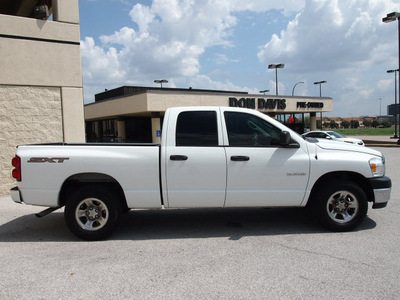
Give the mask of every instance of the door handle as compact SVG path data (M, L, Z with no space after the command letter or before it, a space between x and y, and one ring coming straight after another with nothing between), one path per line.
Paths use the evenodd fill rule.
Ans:
M188 159L188 157L184 155L171 155L170 158L170 160L177 161L184 161Z
M231 160L234 161L248 161L251 159L247 156L231 156Z

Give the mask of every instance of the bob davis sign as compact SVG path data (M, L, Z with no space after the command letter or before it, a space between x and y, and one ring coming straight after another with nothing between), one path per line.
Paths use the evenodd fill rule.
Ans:
M292 101L287 101L287 99L281 98L277 99L273 98L266 98L268 99L260 98L241 98L229 97L229 107L236 107L253 109L264 110L270 110L277 111L275 110L286 111L297 111L301 110L306 111L318 111L324 108L324 102L316 102L308 101L310 102L299 101L295 101L295 99Z

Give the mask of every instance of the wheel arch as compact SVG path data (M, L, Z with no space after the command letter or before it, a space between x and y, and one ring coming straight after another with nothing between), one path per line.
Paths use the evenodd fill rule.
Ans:
M308 207L313 204L313 202L317 200L315 196L321 188L325 185L336 180L350 181L358 185L364 192L367 197L368 202L374 202L374 196L373 191L367 179L359 173L346 171L336 171L338 172L333 172L325 174L318 179L312 188L310 196L306 206Z
M72 175L65 180L60 190L58 202L60 207L65 205L69 197L78 189L83 186L90 185L98 185L105 186L119 196L119 199L124 208L127 208L127 204L124 192L121 186L117 180L111 176L106 174L100 173L80 173Z

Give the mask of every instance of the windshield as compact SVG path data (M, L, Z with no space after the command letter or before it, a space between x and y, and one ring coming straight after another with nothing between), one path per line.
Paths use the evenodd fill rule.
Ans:
M336 138L344 138L346 137L338 133L333 131L330 131L326 133L328 133L328 134Z

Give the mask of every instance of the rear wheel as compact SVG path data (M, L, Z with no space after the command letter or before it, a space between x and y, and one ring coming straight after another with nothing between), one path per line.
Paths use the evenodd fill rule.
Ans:
M329 229L335 231L348 231L352 230L360 224L366 217L368 206L367 198L364 191L356 184L352 182L339 181L335 181L326 188L320 188L314 200L314 212L318 217L323 225Z
M102 186L92 185L79 188L67 201L64 214L67 225L71 231L73 233L80 238L86 240L101 240L111 235L115 229L117 225L122 212L122 208L120 200L117 194L109 190Z

